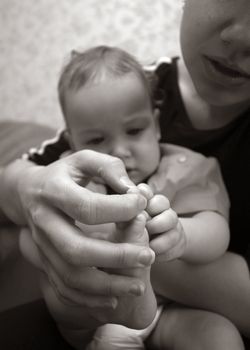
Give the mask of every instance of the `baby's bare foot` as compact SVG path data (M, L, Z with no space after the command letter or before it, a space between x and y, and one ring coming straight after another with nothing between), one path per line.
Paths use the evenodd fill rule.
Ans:
M157 305L155 295L153 291L150 279L150 267L143 267L141 268L119 269L115 269L109 272L140 278L139 279L143 282L140 289L136 288L131 291L131 296L118 298L118 304L116 309L112 312L112 319L114 323L118 323L126 326L130 328L142 329L148 326L155 317ZM146 223L146 216L142 213L128 223L118 224L117 227L117 242L132 243L138 245L143 245L148 247L149 243L149 239L147 231L145 227Z

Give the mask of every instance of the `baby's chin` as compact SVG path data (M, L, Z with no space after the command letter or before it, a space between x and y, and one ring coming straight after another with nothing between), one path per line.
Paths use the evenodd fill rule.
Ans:
M132 171L127 170L128 175L130 179L133 183L137 185L143 181L143 179L142 175L137 172L139 171L131 170Z
M145 183L149 176L150 175L145 175L145 174L140 172L136 170L131 170L133 171L127 171L128 173L128 175L131 180L135 185L139 185L141 183Z

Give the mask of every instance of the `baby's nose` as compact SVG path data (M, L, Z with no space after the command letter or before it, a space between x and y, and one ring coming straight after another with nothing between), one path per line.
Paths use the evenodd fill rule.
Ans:
M130 152L129 148L125 143L119 142L118 143L113 145L112 155L117 157L122 158L120 159L126 158L130 156Z

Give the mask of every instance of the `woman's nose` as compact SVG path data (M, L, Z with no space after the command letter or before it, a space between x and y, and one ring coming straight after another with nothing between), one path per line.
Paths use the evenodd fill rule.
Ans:
M228 24L221 32L221 40L226 44L234 51L239 53L248 52L249 55L250 49L250 12L249 14L247 13L246 17L240 21L235 21L231 23Z

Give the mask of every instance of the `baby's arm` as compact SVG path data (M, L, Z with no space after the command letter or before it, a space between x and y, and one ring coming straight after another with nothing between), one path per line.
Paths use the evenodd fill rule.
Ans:
M147 209L150 219L147 223L147 229L151 238L150 246L155 251L158 261L169 261L178 258L191 263L207 263L212 261L221 256L227 249L229 242L229 229L227 221L222 215L214 211L204 211L185 217L179 217L173 209L171 209L168 199L162 195L154 195L149 199Z
M219 213L211 211L205 211L196 214L188 218L179 218L186 235L187 242L185 250L180 258L186 262L195 263L208 263L215 260L224 254L228 248L229 240L229 226L227 220Z

